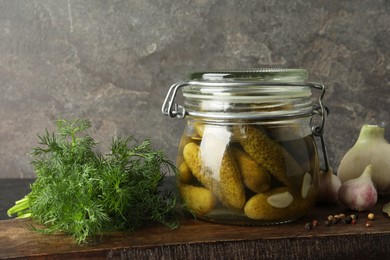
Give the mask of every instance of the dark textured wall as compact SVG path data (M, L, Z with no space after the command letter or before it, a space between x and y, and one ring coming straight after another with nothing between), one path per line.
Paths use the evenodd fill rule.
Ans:
M265 0L234 1L216 0L166 1L144 0L79 1L73 0L17 0L11 1L1 0L0 8L0 177L34 177L27 153L37 141L36 133L43 133L45 128L53 131L56 118L87 118L93 123L92 135L103 145L109 144L112 136L134 135L139 140L149 137L156 148L166 150L171 160L175 159L178 141L185 121L163 116L160 111L162 102L170 85L184 78L188 72L200 69L261 67L266 65L307 68L311 80L325 83L329 88L325 100L331 111L326 130L326 135L332 167L337 168L340 158L354 142L363 123L388 123L390 110L390 0L322 1L311 0L289 1ZM389 140L389 124L385 136Z

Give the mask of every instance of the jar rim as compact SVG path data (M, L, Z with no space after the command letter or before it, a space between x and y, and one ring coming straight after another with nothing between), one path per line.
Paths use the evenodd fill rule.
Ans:
M197 71L193 72L188 75L188 79L194 81L250 81L273 82L304 82L308 78L308 74L307 70L298 68L252 68L250 69L221 70L213 70Z

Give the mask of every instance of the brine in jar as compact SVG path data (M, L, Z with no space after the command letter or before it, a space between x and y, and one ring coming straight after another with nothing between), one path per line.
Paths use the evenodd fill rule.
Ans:
M179 193L186 207L199 218L220 223L239 224L273 224L287 222L294 220L305 215L315 202L318 191L318 177L319 163L314 140L310 132L295 122L286 122L277 125L245 124L222 125L205 123L190 119L180 142L177 164L179 171L177 179Z

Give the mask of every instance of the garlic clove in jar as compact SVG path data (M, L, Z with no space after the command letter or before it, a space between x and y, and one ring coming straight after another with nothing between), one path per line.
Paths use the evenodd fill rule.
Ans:
M357 178L351 179L343 183L340 188L338 192L338 198L341 203L345 206L353 210L359 211L363 211L367 210L371 208L376 204L378 195L374 184L371 178L373 173L373 167L370 163L365 169L361 175Z

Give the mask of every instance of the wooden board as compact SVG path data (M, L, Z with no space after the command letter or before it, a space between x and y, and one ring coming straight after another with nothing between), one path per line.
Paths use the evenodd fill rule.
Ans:
M340 207L333 205L323 205L315 207L305 218L293 223L269 226L237 226L217 224L191 219L183 219L180 228L173 230L160 225L150 227L131 233L124 232L108 234L102 237L99 243L81 246L74 244L70 237L62 234L52 235L43 235L30 229L32 222L28 220L6 220L0 221L0 259L15 259L19 258L40 259L186 259L263 259L271 258L288 259L329 259L351 257L358 259L370 259L381 258L390 255L390 218L381 212L383 204L388 200L382 199L372 211L376 216L372 227L365 227L367 212L361 213L356 224L347 224L339 223L329 227L324 225L324 219L330 214L351 213ZM310 230L305 229L305 223L314 219L319 220L319 226Z

